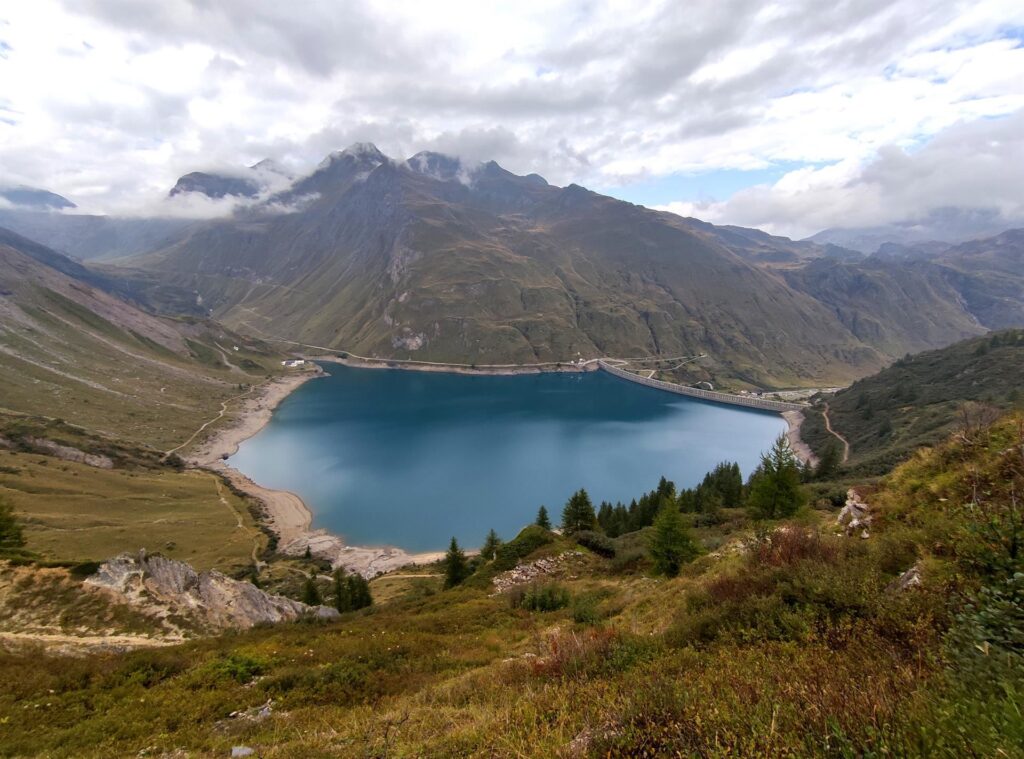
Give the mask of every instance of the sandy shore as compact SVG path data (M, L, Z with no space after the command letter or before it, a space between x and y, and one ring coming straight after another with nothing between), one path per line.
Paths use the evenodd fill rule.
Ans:
M274 410L284 398L307 381L323 376L324 372L317 368L276 379L257 388L250 397L243 399L240 406L231 416L229 421L195 446L186 457L189 464L216 472L228 480L234 487L256 499L264 506L264 522L278 537L278 551L290 555L304 555L308 547L313 556L330 561L334 568L341 567L368 577L409 565L435 562L444 556L444 551L412 554L395 547L350 546L340 537L321 530L311 530L313 514L299 496L291 492L263 487L229 465L225 459L237 452L239 445L260 431L270 420Z
M802 411L792 410L783 412L782 415L788 425L787 438L792 449L799 459L806 464L813 466L818 465L818 458L807 444L802 439L800 435L800 431L804 418Z

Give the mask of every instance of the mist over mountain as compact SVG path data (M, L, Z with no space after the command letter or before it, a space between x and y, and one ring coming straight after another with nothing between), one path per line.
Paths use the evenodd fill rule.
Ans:
M44 189L22 186L0 186L0 199L6 201L8 205L18 209L43 211L50 210L57 210L77 207L74 203L62 196ZM4 208L3 204L0 204L0 209Z
M995 236L1011 228L1024 226L1024 218L1006 217L996 208L943 207L934 209L924 216L886 225L871 227L829 228L809 237L807 241L825 244L833 244L869 254L881 251L889 256L921 254L942 244L952 245L976 239Z

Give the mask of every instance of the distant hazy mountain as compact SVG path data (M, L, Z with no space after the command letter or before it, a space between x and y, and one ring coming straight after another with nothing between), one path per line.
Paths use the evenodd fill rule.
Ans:
M835 228L827 229L810 237L807 241L825 244L829 243L869 254L874 253L884 246L890 246L886 254L891 256L900 252L899 248L908 249L910 253L921 252L918 244L956 244L970 240L993 236L1015 226L1024 226L1024 219L1006 219L997 209L941 208L932 211L924 217L878 227Z
M935 259L947 272L947 279L954 285L968 307L987 328L996 329L1024 326L1024 229L1013 229L991 238L971 241L949 248Z
M129 218L24 210L0 209L0 225L67 255L83 260L113 258L155 250L169 243L177 233L194 222L189 219L165 218Z
M60 195L41 189L23 186L5 187L0 186L0 197L16 208L38 210L55 210L77 207L74 203Z
M133 259L133 264L174 285L199 292L215 315L238 329L371 355L476 362L567 360L577 356L688 355L706 351L717 375L755 384L840 380L862 375L909 351L938 346L985 331L942 270L862 260L862 255L845 248L771 236L758 230L715 226L615 200L575 186L556 188L537 175L516 176L493 162L469 165L452 156L424 153L396 162L367 143L330 154L314 172L233 219L193 224L162 250Z
M236 172L226 173L195 171L180 177L169 193L170 197L191 192L198 193L214 199L230 196L254 198L275 185L291 179L290 173L283 167L271 159L264 159L258 163Z

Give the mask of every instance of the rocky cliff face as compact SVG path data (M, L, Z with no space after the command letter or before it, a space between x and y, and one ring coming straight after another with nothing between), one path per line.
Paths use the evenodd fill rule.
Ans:
M254 625L290 621L309 616L321 619L333 619L339 615L335 610L324 606L313 607L284 597L269 594L247 582L232 579L215 570L197 572L188 564L157 555L149 556L141 551L138 555L122 554L105 562L86 584L112 593L122 601L159 617L185 617L201 628L216 629L248 628Z

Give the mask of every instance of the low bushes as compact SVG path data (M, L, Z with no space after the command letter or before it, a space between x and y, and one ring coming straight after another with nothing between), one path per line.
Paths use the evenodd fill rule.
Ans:
M616 549L612 540L605 535L594 531L585 530L577 533L573 536L578 544L605 558L613 558L616 554Z
M536 525L530 525L525 528L512 540L498 547L496 551L495 558L489 567L495 572L505 571L513 568L518 564L520 559L525 557L547 544L553 542L554 538L550 532Z
M556 583L547 583L515 587L509 593L509 600L512 608L521 608L528 611L547 612L559 610L569 605L571 595L567 589Z

